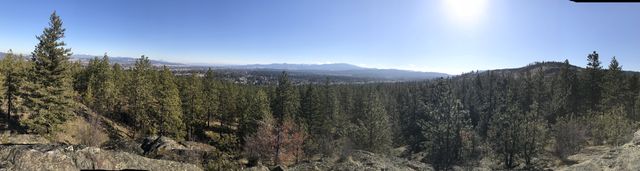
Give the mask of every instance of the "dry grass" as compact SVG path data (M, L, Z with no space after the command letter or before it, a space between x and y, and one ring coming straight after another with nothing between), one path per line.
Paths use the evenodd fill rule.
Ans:
M54 141L77 145L78 144L83 144L83 145L99 147L101 145L109 139L103 127L99 124L98 120L93 117L90 118L88 122L84 117L76 117L74 120L67 122L60 127L63 131L58 132L52 137Z

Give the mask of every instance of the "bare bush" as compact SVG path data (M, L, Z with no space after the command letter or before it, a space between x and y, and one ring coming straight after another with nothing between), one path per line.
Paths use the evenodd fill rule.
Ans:
M82 124L78 125L78 133L76 137L79 140L80 144L86 145L88 146L99 147L100 145L108 140L108 135L102 131L97 118L94 115L90 120L89 124Z
M570 118L560 118L553 127L552 135L555 141L554 150L554 154L560 158L564 160L570 155L575 154L581 150L583 146L586 142L587 132L587 128L582 120L578 119Z

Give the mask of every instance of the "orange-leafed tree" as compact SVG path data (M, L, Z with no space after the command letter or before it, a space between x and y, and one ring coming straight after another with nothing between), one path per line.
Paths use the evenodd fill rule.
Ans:
M252 134L245 138L245 149L244 147L245 154L249 159L253 161L257 160L266 162L270 161L274 153L275 149L275 145L276 135L274 134L275 130L273 123L273 119L265 119L259 123L259 128L256 133Z
M273 120L270 116L259 122L259 128L256 133L248 136L245 143L245 154L250 160L254 161L258 160L275 165L290 165L295 163L304 157L303 146L304 141L307 137L307 136L303 129L296 124L292 119L285 119L282 125L279 126L275 125ZM275 150L278 145L281 150Z

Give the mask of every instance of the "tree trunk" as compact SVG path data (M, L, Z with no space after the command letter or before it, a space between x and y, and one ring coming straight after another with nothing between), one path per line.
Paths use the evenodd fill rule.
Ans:
M7 121L9 125L11 122L10 123L11 117L11 113L13 109L11 108L13 108L12 103L12 95L10 94L7 95L8 101L7 117Z
M279 159L281 144L281 138L282 126L281 124L279 128L277 128L276 143L275 161L275 163L273 164L278 165L280 163Z

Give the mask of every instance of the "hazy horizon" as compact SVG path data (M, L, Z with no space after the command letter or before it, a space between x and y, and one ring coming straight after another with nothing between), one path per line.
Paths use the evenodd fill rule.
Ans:
M231 64L267 64L276 63L309 64L346 63L364 67L436 72L451 74L480 70L520 67L536 61L562 61L567 58L573 65L585 66L587 54L597 50L605 67L614 55L622 63L625 70L640 71L640 36L635 30L640 24L640 4L614 3L580 4L565 0L515 1L497 0L379 1L241 1L66 1L62 2L25 0L4 2L7 7L0 12L0 22L5 27L0 27L0 51L5 52L12 48L14 52L29 54L37 42L35 38L46 25L50 13L56 11L61 17L67 30L65 41L75 54L99 55L106 52L111 56L137 57L144 55L156 60L184 63Z

